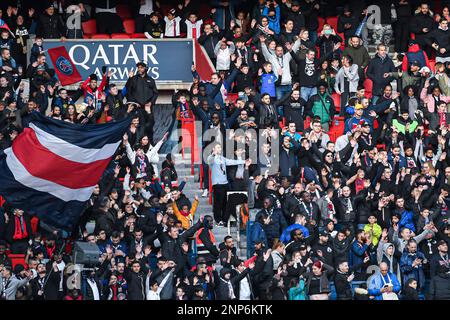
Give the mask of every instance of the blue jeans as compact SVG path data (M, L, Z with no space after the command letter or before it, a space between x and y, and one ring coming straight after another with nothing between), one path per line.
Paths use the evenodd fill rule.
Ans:
M291 92L292 88L292 85L288 84L290 85L281 85L277 87L276 88L276 97L277 101L281 100L284 95ZM284 115L283 110L283 105L279 105L277 108L278 115L281 117L285 116Z
M317 31L313 31L309 30L309 40L314 44L315 44L317 39L318 39L318 33Z
M300 93L302 98L307 102L311 96L317 94L317 88L315 87L309 88L311 87L301 87Z

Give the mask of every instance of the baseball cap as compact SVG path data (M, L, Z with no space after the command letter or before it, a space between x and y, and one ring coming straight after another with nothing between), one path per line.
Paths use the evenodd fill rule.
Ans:
M324 230L320 232L319 235L320 236L324 236L328 237L329 235L327 231Z
M424 72L431 73L431 70L426 66L425 66L421 68L419 72L421 73Z
M364 109L364 106L362 104L358 103L357 103L354 108L356 109L354 110Z
M415 60L411 62L411 66L415 66L420 67L421 66L419 62L416 60Z

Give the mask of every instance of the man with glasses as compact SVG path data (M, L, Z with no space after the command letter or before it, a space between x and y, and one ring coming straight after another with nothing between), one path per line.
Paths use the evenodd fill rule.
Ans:
M65 114L69 105L74 104L74 102L70 96L69 97L67 90L64 88L62 88L58 90L57 96L53 99L52 100L52 107L53 107L57 106L61 108L62 113Z

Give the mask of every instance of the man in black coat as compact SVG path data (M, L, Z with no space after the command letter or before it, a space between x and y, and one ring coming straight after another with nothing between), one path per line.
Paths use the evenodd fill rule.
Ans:
M430 284L429 297L430 300L450 300L450 273L445 265L440 265L437 275L433 277Z
M127 289L128 293L127 300L146 300L146 284L145 286L146 281L147 271L144 265L138 261L134 261L131 266L131 269L126 269L124 275L126 280L128 284L128 288Z
M220 31L219 27L216 25L214 27L210 24L205 24L204 27L204 31L198 39L199 44L201 44L205 49L213 65L216 65L215 47L219 40L223 38L225 34L225 32L224 31Z
M369 63L368 68L366 73L368 78L373 81L373 93L372 104L376 104L377 100L383 95L383 91L386 85L390 83L393 78L388 74L395 71L395 67L391 59L387 54L387 49L385 45L381 44L377 46L377 53L374 57Z
M427 44L426 40L431 31L435 30L435 22L431 13L430 14L429 5L424 1L420 6L420 12L418 13L412 18L410 27L411 31L415 34L415 39L418 44L425 50L428 56L431 56L431 48Z
M347 260L340 263L336 273L334 282L336 288L337 300L352 300L353 298L352 288L351 283L354 278L354 274L350 274L349 266Z
M150 77L147 73L148 69L147 64L141 61L137 63L137 74L129 78L126 84L127 93L126 95L127 101L138 102L142 107L146 104L150 103L150 107L151 106L155 105L158 95L158 91L154 79Z
M280 101L276 102L276 106L280 105L284 105L284 113L285 123L288 124L292 122L295 123L297 131L302 132L304 131L304 120L306 117L305 110L307 102L301 97L298 83L295 83L291 92L292 93L287 93Z
M162 256L169 260L174 261L176 265L175 274L178 274L184 267L187 261L187 254L189 247L187 243L188 238L192 237L203 225L204 217L200 217L199 221L193 226L179 235L179 229L174 226L169 226L167 232L163 232L162 225L161 226L162 217L158 216L158 225L157 229L158 237L162 247Z
M239 296L235 292L234 288L239 285L240 281L244 279L247 275L251 268L246 269L242 272L233 276L231 270L227 268L223 268L220 272L220 281L217 286L216 293L216 300L238 300Z
M61 272L58 269L56 262L53 262L53 269L51 272L47 272L45 264L41 263L36 268L37 273L37 277L36 277L30 281L30 284L32 292L32 296L33 300L58 300L58 296Z
M441 266L445 266L447 269L447 271L450 271L450 259L448 253L448 246L445 240L440 240L437 247L438 251L438 252L433 255L429 261L430 261L430 277L432 278L437 275L439 271Z
M450 61L450 32L448 26L448 22L445 18L441 18L439 22L439 27L431 31L428 35L425 40L428 46L433 48L436 53L436 62L440 62L444 63L445 62Z
M37 20L37 25L36 36L41 37L45 39L60 39L58 38L64 39L66 34L66 29L65 24L62 18L56 11L52 4L46 8L44 13L40 15Z
M260 300L267 300L269 295L268 291L272 283L273 273L273 259L271 255L271 250L263 248L264 244L261 242L257 242L255 245L255 252L257 257L255 261L254 274L255 275L253 278L254 288L256 288L258 292L258 296Z

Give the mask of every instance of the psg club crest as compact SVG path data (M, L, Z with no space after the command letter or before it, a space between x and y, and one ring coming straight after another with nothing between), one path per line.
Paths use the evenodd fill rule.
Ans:
M73 72L73 67L70 61L63 56L61 56L57 58L56 63L56 68L62 73L66 75L71 75Z

